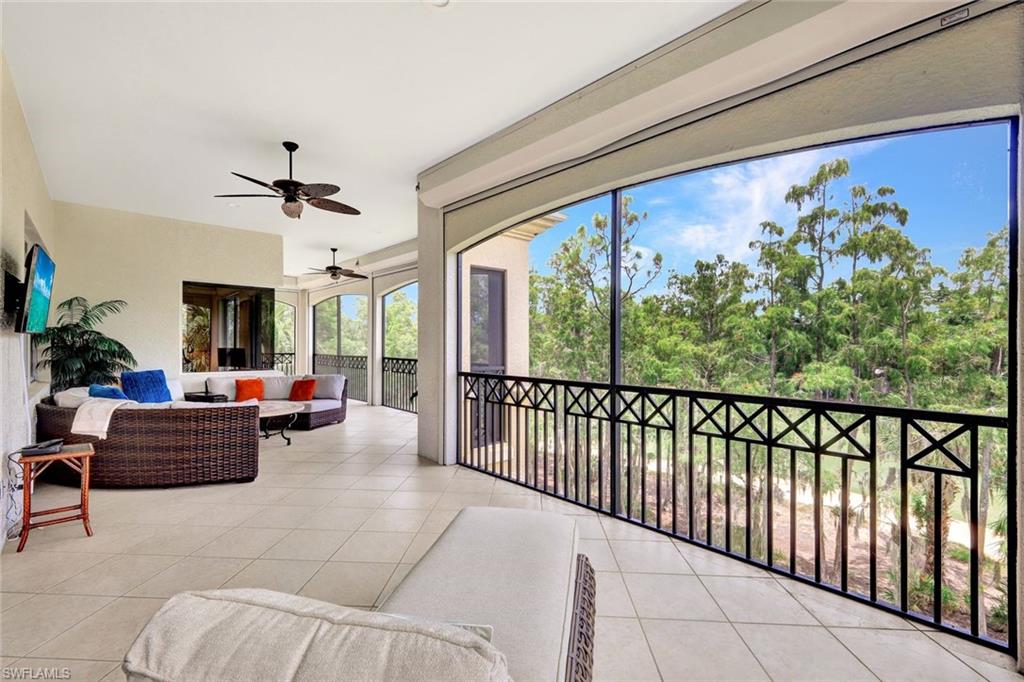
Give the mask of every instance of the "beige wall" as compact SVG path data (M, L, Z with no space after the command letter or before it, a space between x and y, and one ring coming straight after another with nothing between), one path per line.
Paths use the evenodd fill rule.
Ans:
M0 258L1 270L8 270L20 278L24 277L25 235L26 218L31 221L48 251L56 258L61 258L54 239L54 209L6 62L0 53ZM26 346L29 337L13 333L10 320L0 311L0 455L4 455L32 440L31 405L43 387L33 387L31 394L26 383ZM7 466L0 466L0 490L6 490L9 484ZM0 542L8 531L5 512L0 519ZM3 280L0 276L0 301L3 295ZM0 502L0 508L6 504L5 496Z
M75 255L58 259L54 296L56 302L72 296L83 296L92 301L119 298L128 301L128 311L108 319L103 331L124 343L134 354L141 368L163 368L169 377L180 375L180 337L182 281L190 281L276 288L282 284L283 245L281 236L59 202L56 206L57 237L61 253Z
M461 309L463 322L461 326L462 371L470 371L470 331L467 323L470 307L470 276L473 265L505 271L505 373L515 375L529 375L530 349L529 351L529 239L521 236L503 234L473 247L462 254L461 271Z

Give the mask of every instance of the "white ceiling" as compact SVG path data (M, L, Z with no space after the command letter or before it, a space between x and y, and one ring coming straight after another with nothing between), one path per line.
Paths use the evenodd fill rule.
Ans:
M3 46L53 199L282 234L285 239L285 274L294 275L329 261L328 246L339 246L343 257L357 256L416 236L416 173L735 6L739 2L489 3L458 0L442 10L423 3L173 3L93 4L3 3ZM256 192L262 189L229 175L230 170L268 181L287 175L287 157L279 142L296 140L295 177L305 182L330 182L343 187L337 198L364 211L359 218L306 209L300 222L283 217L275 200L239 199L237 209L212 194Z

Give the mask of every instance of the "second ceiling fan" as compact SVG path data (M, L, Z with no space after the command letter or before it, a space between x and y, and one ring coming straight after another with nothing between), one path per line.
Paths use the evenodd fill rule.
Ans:
M322 183L307 184L293 179L292 165L292 154L300 148L296 142L286 141L282 143L289 156L289 175L287 179L279 179L269 183L232 171L233 175L259 185L275 193L272 194L237 194L215 195L215 198L240 198L259 197L283 199L282 212L289 218L297 219L301 217L304 202L319 209L349 215L360 215L360 211L353 207L325 197L338 193L341 189L337 185Z
M344 277L355 279L369 279L366 275L361 274L352 269L342 267L337 265L336 260L336 256L338 249L331 247L332 257L332 264L321 269L313 268L308 269L313 273L329 275L331 279L336 281ZM355 265L358 267L358 260Z

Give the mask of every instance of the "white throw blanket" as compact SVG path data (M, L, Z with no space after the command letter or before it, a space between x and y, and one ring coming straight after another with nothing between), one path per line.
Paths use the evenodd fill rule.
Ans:
M128 400L101 398L89 398L77 408L71 429L71 433L106 439L110 420L115 410L122 406L135 404L135 401Z

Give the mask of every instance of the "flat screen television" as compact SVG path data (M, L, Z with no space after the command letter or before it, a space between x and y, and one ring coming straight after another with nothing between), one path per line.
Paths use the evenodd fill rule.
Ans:
M46 329L50 305L55 268L55 263L43 247L37 244L29 250L26 262L27 277L24 287L24 294L16 320L17 331L32 334L42 333Z

